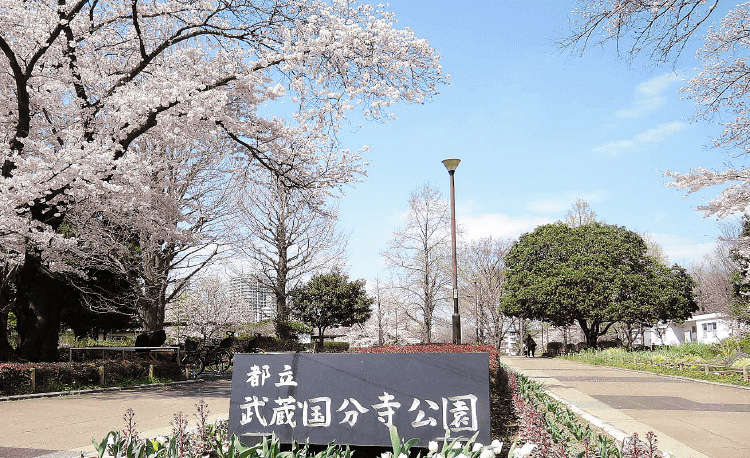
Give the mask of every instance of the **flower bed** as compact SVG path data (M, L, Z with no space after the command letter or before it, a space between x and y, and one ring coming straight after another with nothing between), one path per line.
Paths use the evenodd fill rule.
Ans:
M196 406L197 427L188 429L188 418L181 413L175 414L171 423L172 435L153 439L141 439L136 429L135 412L130 408L125 414L125 428L121 431L112 431L99 441L93 440L98 453L87 458L118 457L123 458L351 458L354 453L350 447L345 445L333 444L323 447L295 443L284 448L275 435L251 447L242 444L235 435L228 437L227 425L225 421L212 425L207 423L208 413L208 406L201 400ZM488 445L479 444L472 440L465 441L447 440L440 444L434 441L430 442L425 456L432 458L493 458L503 450L503 444L496 440ZM379 458L406 458L413 455L415 441L402 439L395 428L390 427L391 450L381 454ZM357 450L357 456L369 456Z
M425 345L393 345L365 348L356 348L352 352L369 353L478 353L489 353L490 357L489 360L490 370L495 371L498 367L498 359L500 352L497 348L491 345L458 344L429 344Z

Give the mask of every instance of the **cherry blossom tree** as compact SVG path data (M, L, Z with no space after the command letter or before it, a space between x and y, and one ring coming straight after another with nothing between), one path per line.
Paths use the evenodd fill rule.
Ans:
M128 247L126 227L166 244L190 239L178 204L165 198L163 187L168 181L170 167L154 151L169 143L198 144L207 139L237 160L237 171L250 175L259 168L272 171L291 186L334 189L363 172L359 155L340 147L335 135L347 113L358 106L369 119L388 119L390 106L398 102L422 103L430 99L445 80L439 64L439 54L409 29L397 29L394 15L384 9L343 0L330 2L299 0L204 0L187 3L181 0L42 0L33 2L0 0L0 47L7 70L0 77L0 256L17 266L15 307L19 315L20 357L33 360L55 359L59 317L55 300L67 275L87 275L74 260L93 258ZM91 227L119 231L111 244L90 243L86 238ZM110 238L103 230L93 240Z
M683 92L696 103L697 119L714 120L717 115L730 120L722 122L725 128L712 144L735 155L744 155L750 151L750 125L747 121L748 117L747 96L750 89L750 73L747 62L750 42L747 35L750 7L746 4L740 4L730 10L717 26L707 26L709 18L713 17L719 4L718 0L612 0L603 2L590 0L584 0L581 7L574 12L574 30L560 42L563 46L582 51L593 44L616 42L618 51L625 51L631 60L644 53L657 62L677 62L688 41L695 36L705 33L705 39L696 56L704 63L698 73L688 80ZM717 197L698 208L707 216L726 217L746 210L749 204L747 189L750 184L750 170L730 166L720 172L699 167L686 173L667 171L665 175L673 180L668 185L686 190L690 193L716 186L724 187Z
M241 308L237 307L227 284L220 278L216 276L203 276L195 279L192 283L184 289L179 299L169 304L166 311L166 315L170 321L178 326L178 340L183 341L182 336L199 337L203 341L224 336L224 332L231 330L244 318Z
M735 158L747 155L750 151L750 109L747 104L750 93L750 68L747 61L750 56L750 39L747 32L750 25L750 4L743 3L731 8L717 25L708 26L709 19L715 17L719 0L613 0L605 1L583 0L581 8L574 12L574 31L560 43L571 48L585 49L592 44L601 44L611 41L618 43L618 50L626 49L630 60L643 53L658 62L677 62L690 39L698 35L704 35L704 41L696 56L702 63L698 73L689 79L683 90L687 97L695 102L697 111L696 119L708 121L718 120L725 130L712 141L713 146L726 151ZM697 208L707 216L725 218L741 213L747 213L750 206L750 168L728 164L724 170L709 170L701 166L684 173L668 171L664 174L672 180L669 185L692 193L715 187L722 189L715 197ZM738 242L736 255L750 260L750 238L742 237Z

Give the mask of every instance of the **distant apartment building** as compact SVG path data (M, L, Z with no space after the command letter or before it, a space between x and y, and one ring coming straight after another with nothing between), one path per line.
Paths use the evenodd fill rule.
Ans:
M245 317L255 322L271 319L275 316L275 298L273 292L259 280L257 276L253 275L243 275L230 278L229 283L230 294L234 303L233 304L234 313L240 317Z

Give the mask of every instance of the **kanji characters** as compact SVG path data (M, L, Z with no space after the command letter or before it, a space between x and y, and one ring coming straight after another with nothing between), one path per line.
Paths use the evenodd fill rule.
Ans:
M363 414L369 411L369 409L363 407L356 399L352 398L348 398L343 401L337 412L344 412L344 418L338 424L348 423L352 428L357 422L360 414ZM345 411L350 405L354 408Z
M258 398L257 396L245 397L245 403L239 406L242 410L240 424L243 425L251 423L254 415L262 426L267 426L267 422L261 414L259 409L264 406L268 401L268 397Z
M437 425L437 421L434 417L430 417L424 418L427 416L423 410L418 410L417 416L415 420L411 423L414 428L417 428L430 425L429 426L433 427ZM439 405L433 401L429 400L425 401L430 409L435 411L439 410ZM417 410L420 405L420 400L416 398L413 401L409 411L410 412Z
M296 421L294 418L294 414L297 408L297 400L291 396L284 398L279 398L274 401L278 406L273 408L273 414L269 424L272 425L288 425L292 427L296 427Z
M246 383L248 383L253 387L265 386L265 382L270 376L270 369L268 365L259 366L257 365L253 365L247 374L248 376Z
M311 427L328 427L331 422L331 399L328 397L319 397L310 399L302 403L303 411L303 425Z
M284 365L284 370L278 374L279 376L279 381L274 384L278 387L283 386L297 386L298 384L293 378L293 373L292 369L290 365Z
M379 404L373 404L372 407L379 412L377 412L379 421L387 426L393 426L393 417L397 409L401 407L400 403L394 401L395 397L387 392L385 391L383 395L378 397L382 402Z
M476 411L477 397L471 393L470 395L456 396L441 399L443 400L443 424L444 428L455 432L460 431L478 431L477 409Z

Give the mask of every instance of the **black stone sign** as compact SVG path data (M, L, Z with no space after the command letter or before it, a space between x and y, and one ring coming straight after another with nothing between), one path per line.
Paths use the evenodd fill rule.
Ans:
M287 353L283 354L236 354L234 360L228 432L236 434L246 444L256 443L259 437L274 433L285 443L308 441L313 444L327 444L334 440L340 444L371 446L390 446L389 425L395 425L402 439L418 438L422 447L432 440L441 440L447 431L451 438L469 438L478 433L477 441L488 445L490 440L489 368L488 353L323 354Z

